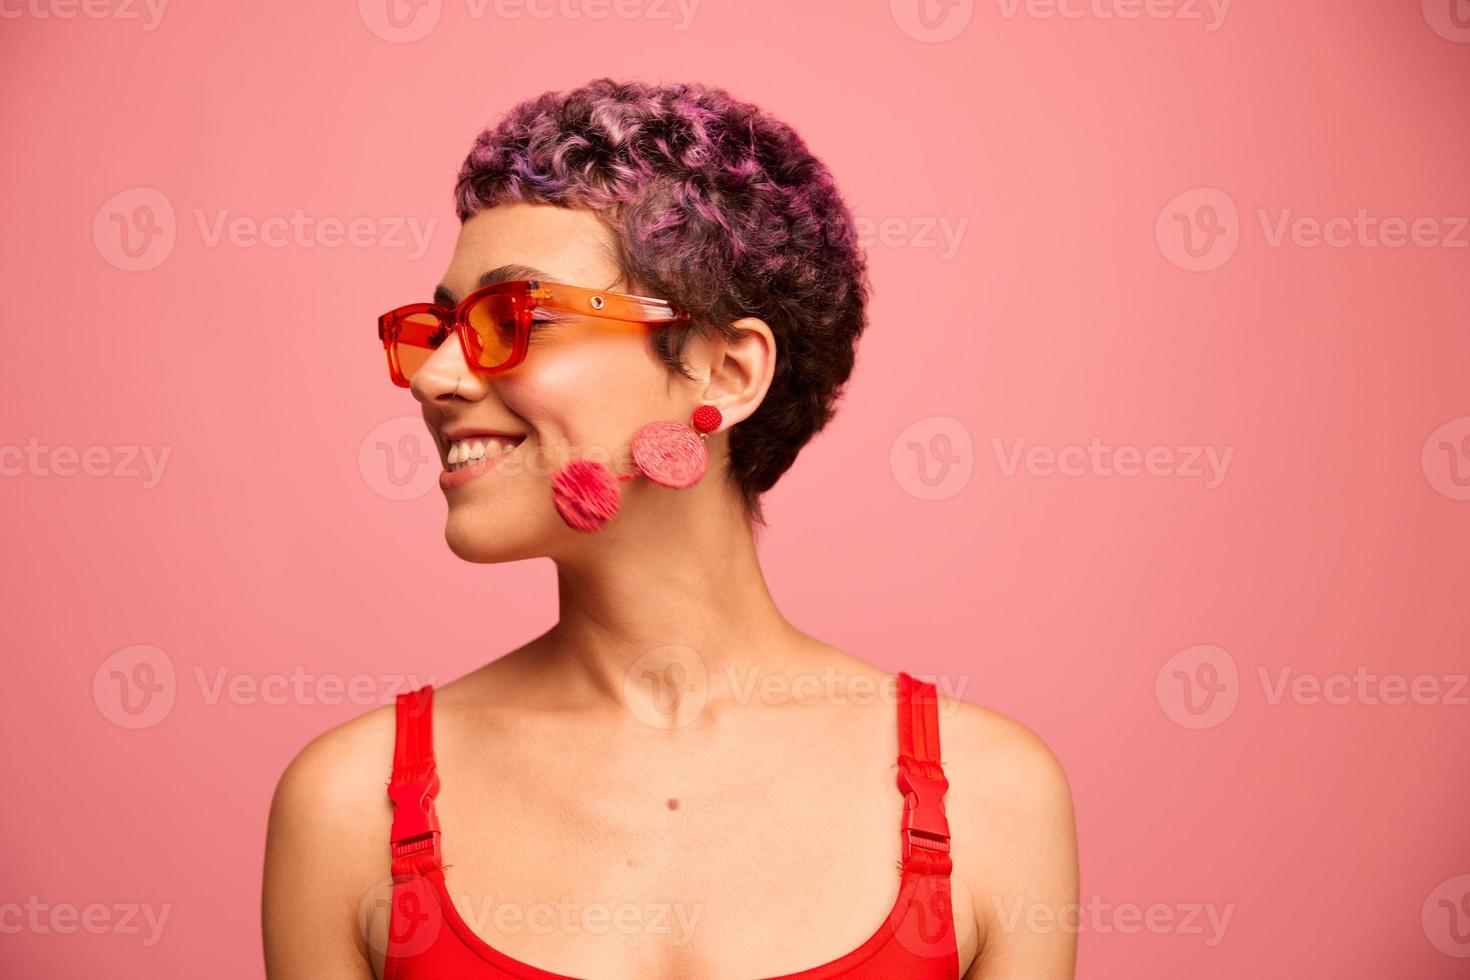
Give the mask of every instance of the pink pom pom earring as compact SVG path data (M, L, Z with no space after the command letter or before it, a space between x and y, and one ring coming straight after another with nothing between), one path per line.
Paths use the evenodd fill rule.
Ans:
M661 486L682 490L696 484L706 472L709 459L705 444L709 435L722 425L722 413L713 405L700 405L693 414L692 426L669 420L654 421L644 426L634 435L631 452L635 472L616 476L598 461L576 459L553 476L552 489L554 504L568 526L581 531L598 531L617 514L620 502L619 482L643 475Z

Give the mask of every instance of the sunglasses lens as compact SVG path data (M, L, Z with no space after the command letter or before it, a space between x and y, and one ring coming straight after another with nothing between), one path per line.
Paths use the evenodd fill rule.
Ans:
M517 334L517 325L521 304L517 296L506 293L492 293L474 304L467 312L466 318L470 327L469 340L473 349L465 352L471 365L484 369L493 369L508 362L514 352Z
M407 381L411 381L417 371L443 342L448 333L439 319L431 313L414 313L399 319L394 354L399 370Z
M522 295L508 292L493 292L476 301L465 313L467 325L465 357L470 366L482 370L494 370L510 362L516 350L519 320L527 306ZM392 361L401 377L393 377L400 384L410 383L417 372L451 336L451 329L436 312L397 312L389 315L392 333Z

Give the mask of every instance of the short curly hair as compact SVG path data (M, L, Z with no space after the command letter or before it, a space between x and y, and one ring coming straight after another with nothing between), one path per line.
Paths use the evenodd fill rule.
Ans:
M774 334L778 352L771 387L755 414L730 430L730 474L751 520L765 524L759 498L791 466L801 448L829 422L855 363L857 341L866 325L868 270L853 219L829 172L791 127L718 87L680 83L658 85L603 77L568 92L549 92L519 104L478 136L458 175L454 198L461 223L480 210L519 200L592 210L611 230L616 260L629 287L650 291L690 310L695 329L733 336L732 321L749 316L765 320ZM690 378L682 357L689 330L651 330L652 348L670 369Z

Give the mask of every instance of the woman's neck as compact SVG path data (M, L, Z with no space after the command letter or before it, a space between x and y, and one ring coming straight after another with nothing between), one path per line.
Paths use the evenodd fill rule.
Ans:
M705 702L720 703L765 674L790 671L809 639L786 620L772 599L759 562L754 530L739 505L719 506L691 491L682 491L677 499L659 501L660 507L631 508L574 559L558 559L559 622L536 642L543 668L573 700L627 708L646 720L663 717L675 728L689 711L699 712Z

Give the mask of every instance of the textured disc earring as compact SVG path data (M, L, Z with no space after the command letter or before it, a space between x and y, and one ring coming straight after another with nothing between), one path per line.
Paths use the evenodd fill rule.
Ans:
M575 460L553 476L552 489L554 504L566 524L576 530L587 531L598 531L617 513L620 503L619 481L629 477L616 477L602 464L593 460Z
M722 422L722 415L715 405L700 405L693 414L693 427L675 421L656 421L645 426L635 435L631 448L634 465L640 473L659 485L674 489L688 488L698 482L707 470L709 458L705 444L709 433L716 431Z
M568 526L581 531L599 531L617 514L620 504L620 482L642 475L664 487L682 489L692 486L702 478L708 466L707 437L722 425L722 414L714 405L701 405L693 414L693 427L675 421L663 420L647 424L634 437L631 450L635 472L616 476L598 461L577 459L556 473L552 481L553 502L558 512Z

